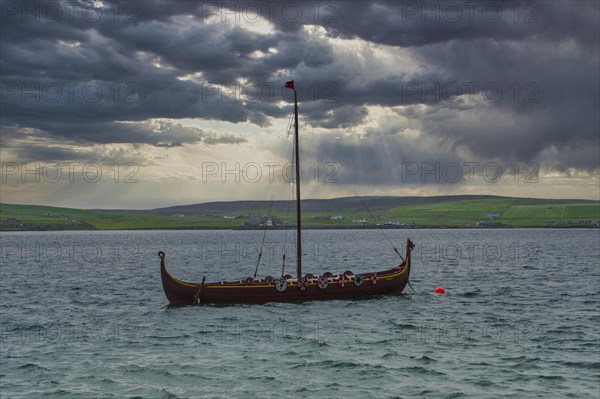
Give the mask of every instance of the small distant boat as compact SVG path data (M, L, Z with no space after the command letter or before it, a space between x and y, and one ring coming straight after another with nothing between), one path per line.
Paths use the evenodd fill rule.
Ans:
M165 294L171 305L191 305L215 303L252 303L261 304L271 302L283 302L344 299L380 295L400 295L409 281L411 262L411 252L415 245L407 238L405 256L400 265L386 270L356 274L349 271L336 275L326 272L318 276L311 274L302 275L301 233L300 176L297 93L293 81L285 83L285 87L294 90L295 151L296 199L296 212L297 216L296 231L296 278L286 274L278 278L268 276L262 279L249 278L235 281L206 282L204 277L200 283L183 282L177 279L167 272L165 264L165 254L162 250L157 253L160 259L162 284Z

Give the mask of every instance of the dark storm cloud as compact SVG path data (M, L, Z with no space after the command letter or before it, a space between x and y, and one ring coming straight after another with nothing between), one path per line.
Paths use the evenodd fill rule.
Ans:
M165 141L139 131L126 131L114 121L142 121L152 118L178 118L193 117L238 122L250 120L261 125L267 123L264 112L254 115L238 101L224 101L223 87L210 85L205 81L181 80L177 77L192 71L206 73L230 69L235 56L227 58L227 49L236 48L238 52L255 50L251 44L257 38L247 37L245 45L239 40L242 36L234 27L216 44L211 38L220 36L216 29L207 30L200 24L191 29L188 36L168 24L120 23L112 18L100 18L97 22L83 21L80 14L74 13L73 19L66 17L56 22L40 19L22 23L19 15L6 15L7 8L3 2L3 15L0 68L2 75L2 125L17 124L75 140L98 142L133 142L157 145L178 145L195 140L180 140L179 136ZM166 7L167 12L186 12L190 7ZM61 3L64 10L71 8L73 3ZM166 68L156 68L152 62L162 63ZM140 16L154 16L153 11ZM236 61L237 68L241 68L242 61ZM8 2L20 6L25 3ZM145 3L140 5L139 10L144 9ZM230 72L230 76L240 76ZM224 72L218 78L228 74Z
M153 122L130 122L126 123L116 122L110 122L90 125L71 123L59 123L49 124L47 130L37 129L36 136L47 138L58 136L64 139L70 139L72 143L81 144L87 143L104 144L118 143L127 144L148 144L158 147L177 147L186 144L204 143L209 145L218 144L237 144L248 141L245 138L230 134L218 133L194 127L185 126L169 121L157 121ZM5 129L3 142L12 147L26 133L21 129L11 125L9 129Z
M346 105L339 106L333 109L327 109L317 102L312 102L302 106L301 110L302 116L309 115L307 122L312 125L329 129L340 128L349 128L362 122L368 113L364 106Z
M493 44L486 40L474 40L469 43L455 42L445 45L436 45L422 50L420 54L431 65L444 65L457 81L460 75L472 77L472 81L500 88L501 92L492 93L493 97L484 102L486 106L474 107L449 116L441 124L430 118L424 118L426 131L484 157L513 157L517 160L533 160L546 148L553 146L560 148L567 146L575 147L591 140L598 142L599 133L598 116L599 102L598 49L592 50L571 41L552 43L537 37L527 42L504 42ZM584 166L589 169L598 168L598 159ZM467 54L477 53L476 62L468 62ZM437 111L444 104L438 104L432 108ZM562 165L569 168L570 161Z
M41 19L21 11L27 7L35 11L35 2L3 1L0 70L2 76L1 125L37 129L44 134L79 143L142 143L158 146L176 146L191 143L240 142L236 136L212 137L201 131L187 131L179 124L155 132L148 120L158 118L197 118L268 125L270 118L286 116L290 108L277 105L282 93L272 88L291 78L304 85L301 109L308 124L328 129L355 128L365 121L368 106L394 107L400 105L427 104L425 111L416 113L410 106L398 111L401 117L418 121L423 136L451 151L465 149L476 157L533 160L557 152L563 154L552 162L556 168L598 168L597 156L577 157L577 148L598 148L598 46L599 6L597 2L512 2L426 2L406 1L384 2L201 2L195 1L103 2L102 11L94 10L94 2L58 2L63 16L54 20L40 8ZM364 55L357 49L356 58L340 60L332 38L361 39L372 46L385 45L389 53L402 48L420 66L411 72L392 67L378 75L364 67ZM250 102L230 95L240 79L263 88L263 92ZM432 157L432 152L414 143L410 155ZM473 91L476 100L455 96L455 88ZM482 89L501 87L502 95L491 100ZM323 27L323 36L307 33L306 25ZM258 22L272 22L273 32L260 32ZM52 96L52 85L60 85L64 91L55 102ZM390 124L381 137L394 137L396 127ZM375 158L366 156L363 163L367 171ZM369 136L378 135L371 126L360 133ZM321 85L317 96L312 92L312 81ZM98 86L103 95L89 101ZM29 92L40 92L40 102Z
M371 79L361 85L347 84L352 80L341 75L338 80L342 102L355 101L374 105L428 104L433 108L421 116L423 132L440 138L451 148L466 148L475 156L488 159L499 158L527 161L535 160L548 148L578 148L583 151L592 142L597 150L599 131L598 117L599 101L598 54L599 4L594 2L583 2L580 9L563 2L537 2L519 3L519 13L500 3L480 2L473 10L472 18L463 17L457 22L449 22L442 9L450 3L437 2L343 3L344 16L351 13L362 18L343 18L329 29L331 34L348 38L357 37L373 42L403 47L411 45L413 53L426 67L416 75L403 76L401 71L393 77ZM561 157L562 162L549 162L561 169L575 165L587 169L598 169L598 157L588 156L576 159L577 151L569 151L575 158ZM462 110L456 109L440 118L440 109L446 108L456 92L467 94L471 89L474 96L466 101ZM502 11L502 17L493 22L485 12L497 8ZM482 98L487 107L482 107L475 103Z
M367 41L389 45L405 47L410 46L422 46L456 40L491 39L496 41L513 40L521 40L536 35L542 35L552 40L570 37L580 42L592 45L597 44L598 4L594 1L581 1L575 6L567 1L537 1L515 2L483 1L418 1L405 0L365 2L351 1L331 3L338 17L334 23L325 24L330 30L331 34L347 38L357 37ZM281 24L290 24L289 20L284 18L276 20Z

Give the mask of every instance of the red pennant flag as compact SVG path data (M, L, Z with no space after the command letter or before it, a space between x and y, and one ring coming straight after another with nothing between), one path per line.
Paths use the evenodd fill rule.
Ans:
M295 89L294 83L293 79L292 81L289 81L285 83L285 88L294 89Z

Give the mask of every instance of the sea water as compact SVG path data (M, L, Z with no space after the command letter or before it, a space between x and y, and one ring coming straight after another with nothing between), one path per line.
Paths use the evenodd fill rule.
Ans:
M168 270L179 279L195 282L245 278L254 274L260 249L262 254L257 276L295 274L293 233L282 231L268 231L262 248L262 231L3 232L0 236L1 338L0 397L13 398L447 398L600 398L600 229L555 229L421 230L308 230L303 233L303 271L313 274L385 270L402 262L392 247L404 253L407 236L417 245L412 257L411 285L404 295L353 300L255 305L170 307L162 291L157 250L165 250ZM447 289L442 295L433 292L438 285Z

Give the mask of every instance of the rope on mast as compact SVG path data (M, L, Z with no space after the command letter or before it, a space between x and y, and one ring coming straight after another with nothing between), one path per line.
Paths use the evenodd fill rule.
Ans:
M289 198L287 202L286 224L285 229L284 242L282 260L282 269L281 274L282 278L284 276L285 268L286 253L287 247L287 238L289 227L289 221L290 203L292 199L292 193L290 192Z

